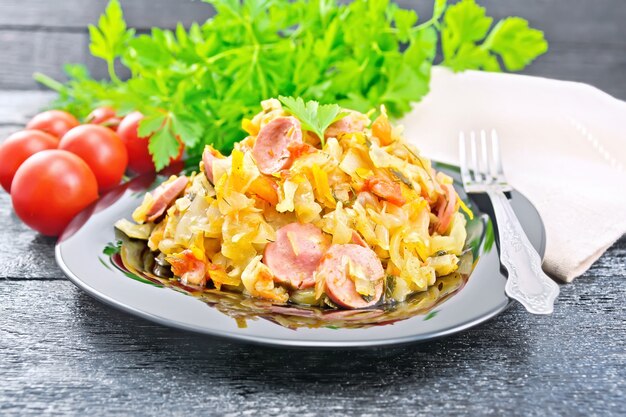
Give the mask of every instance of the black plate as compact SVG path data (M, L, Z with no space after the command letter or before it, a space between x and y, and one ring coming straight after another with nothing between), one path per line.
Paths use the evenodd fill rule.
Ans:
M511 302L504 292L506 277L502 274L494 240L495 230L490 226L488 202L480 199L470 201L457 184L457 191L466 202L474 205L476 219L468 225L473 240L467 245L475 260L473 271L460 282L454 281L456 291L424 304L427 308L401 306L396 313L397 321L363 317L356 320L337 320L315 328L288 326L294 323L308 324L306 320L288 316L285 322L283 314L274 315L259 313L258 304L244 302L250 312L256 312L261 316L254 320L250 320L251 313L242 317L247 319L247 327L241 328L242 320L233 320L233 310L240 312L240 300L231 301L211 295L191 296L180 288L173 289L124 271L115 260L115 247L110 245L116 240L113 224L122 217L129 218L131 213L140 202L146 189L155 186L155 178L140 177L111 191L77 217L70 225L56 246L56 259L60 267L77 286L96 298L132 314L166 325L196 332L270 345L318 347L353 347L386 345L427 340L452 334L479 324L502 312ZM521 193L512 191L511 204L534 247L543 255L545 248L545 232L539 213ZM458 179L458 168L439 164L437 168ZM156 182L164 180L159 177Z

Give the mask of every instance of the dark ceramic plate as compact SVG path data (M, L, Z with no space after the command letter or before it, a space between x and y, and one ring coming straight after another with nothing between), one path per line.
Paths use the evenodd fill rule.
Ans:
M504 291L506 277L501 273L494 233L489 214L490 206L479 199L469 201L456 183L460 195L473 209L476 218L468 223L468 238L463 263L466 274L453 274L439 279L430 290L395 306L348 313L337 313L312 309L277 308L261 301L253 300L233 294L221 295L214 292L194 292L176 285L171 281L142 273L140 269L128 268L129 264L141 264L143 247L140 242L129 240L114 231L113 224L120 218L128 217L140 202L145 191L164 178L140 177L111 191L77 217L70 225L56 246L57 263L71 280L80 288L96 298L130 313L165 325L206 334L271 345L314 347L352 347L386 345L427 340L456 333L488 320L506 309L510 301ZM514 191L511 195L511 203L531 241L541 255L545 249L545 232L539 213L524 196ZM439 169L458 179L458 169L438 164ZM120 258L120 240L124 242L125 263Z

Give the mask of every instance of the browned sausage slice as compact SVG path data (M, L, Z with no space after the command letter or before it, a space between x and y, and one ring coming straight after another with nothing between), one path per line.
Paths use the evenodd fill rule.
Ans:
M293 161L291 157L290 144L302 142L302 132L300 123L295 117L280 117L271 121L260 130L252 150L252 154L261 173L268 175L273 174L289 167Z
M339 245L332 245L326 253L315 273L325 280L326 293L334 303L342 307L352 309L369 307L377 303L382 296L384 272L379 257L370 249L354 244L343 244ZM367 299L357 292L355 283L351 277L350 262L362 271L363 276L374 284L374 293Z
M328 241L320 229L311 224L291 223L279 229L276 234L276 241L268 244L265 249L263 262L269 267L275 277L275 282L288 285L294 288L309 288L315 285L314 273L319 264L320 260L328 247Z
M443 184L442 187L445 192L445 196L441 196L438 204L437 215L439 222L436 229L438 233L443 234L446 232L454 216L457 202L457 195L453 186L448 184Z
M208 180L214 185L213 170L213 163L216 159L224 157L217 151L210 146L206 146L203 152L202 157L202 162L203 160L205 174Z
M153 198L153 203L146 215L146 220L152 222L162 215L165 211L176 199L184 190L188 182L188 177L182 176L167 184L163 184L158 187L152 192Z
M348 115L330 125L325 132L325 136L326 138L339 136L341 133L345 133L362 132L365 128L365 123L363 119L358 118Z

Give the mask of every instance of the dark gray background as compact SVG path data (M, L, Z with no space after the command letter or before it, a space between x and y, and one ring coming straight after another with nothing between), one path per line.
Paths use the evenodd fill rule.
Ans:
M12 213L8 196L0 192L0 414L76 414L189 415L193 414L240 415L464 415L585 416L626 415L626 364L626 291L622 282L626 276L626 239L622 238L584 276L562 287L553 317L529 316L517 305L490 322L447 339L424 344L374 350L346 351L280 350L233 343L172 330L120 313L91 299L67 281L53 260L53 241L29 231ZM519 14L546 32L551 51L525 72L531 74L591 83L620 98L626 98L626 2L622 0L491 0L482 2L494 16ZM0 0L0 90L35 90L31 75L36 70L58 77L65 62L87 62L95 74L103 74L101 65L88 57L86 24L94 22L106 2L91 0ZM186 23L208 15L207 5L180 0L121 0L129 21L134 27L171 26L177 19ZM33 91L0 92L0 138L21 127L28 117L50 97ZM419 10L428 10L429 0L401 3L418 5Z

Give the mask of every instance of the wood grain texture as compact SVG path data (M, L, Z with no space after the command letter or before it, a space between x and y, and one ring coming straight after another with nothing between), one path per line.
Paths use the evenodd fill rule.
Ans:
M6 383L0 384L0 414L37 415L41 413L69 414L214 415L382 415L451 415L598 416L623 415L626 384L626 313L626 290L614 273L615 264L624 270L626 243L622 241L574 285L563 286L553 317L530 316L517 305L488 323L455 336L435 342L382 349L347 351L286 350L231 343L224 340L175 331L124 314L89 298L67 281L0 281L0 374Z
M88 39L86 34L82 33L54 32L40 31L26 32L15 30L0 30L0 62L4 63L0 67L0 89L23 88L36 88L37 84L32 77L34 72L42 72L58 79L63 78L63 65L67 63L87 62L88 52Z
M105 10L107 0L59 0L55 1L45 0L0 0L0 28L7 27L28 31L35 28L56 31L60 30L86 32L86 27L97 22L99 15ZM179 22L188 25L195 21L204 21L213 14L213 8L209 5L200 1L184 0L121 0L121 2L128 25L138 29L148 29L154 26L172 28Z
M0 222L1 226L0 235L2 256L0 258L0 279L6 278L13 279L49 279L60 278L64 276L54 259L54 238L49 238L35 233L23 224L12 209L10 197L4 190L0 190Z
M51 92L35 91L0 91L0 125L8 129L12 129L15 127L25 125L30 118L37 112L46 106L54 98L55 94ZM0 136L1 139L5 136Z
M512 15L524 16L534 26L543 30L550 43L550 52L528 68L525 73L590 83L620 98L626 98L626 25L621 23L626 20L626 9L623 0L600 0L592 3L588 0L480 0L490 15L497 19ZM43 72L55 78L64 79L62 67L65 62L85 63L96 77L106 77L106 71L103 62L89 56L86 26L95 22L107 3L103 0L67 0L52 2L44 0L0 0L0 61L4 63L0 68L0 89L32 89L39 88L32 78L33 71ZM198 1L184 0L123 0L122 4L130 26L143 30L153 26L172 27L179 21L187 25L194 21L203 21L213 13L211 7ZM403 7L416 9L424 19L431 15L432 1L400 0Z
M605 47L583 47L574 43L553 43L550 47L550 51L525 70L525 74L565 80L582 82L590 84L620 99L626 99L626 40L624 46L619 48ZM622 39L626 39L626 33Z

